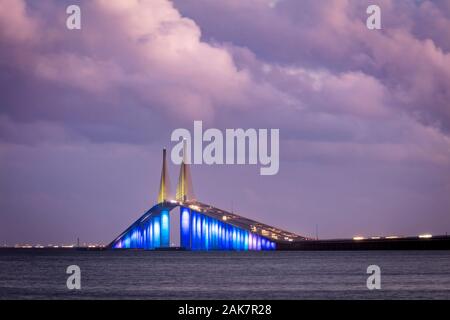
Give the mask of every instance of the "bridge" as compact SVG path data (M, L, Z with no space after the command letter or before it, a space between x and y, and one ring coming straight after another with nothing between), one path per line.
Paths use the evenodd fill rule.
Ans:
M181 164L175 199L171 199L169 195L169 182L167 168L166 150L163 149L163 161L158 199L158 203L146 212L110 243L108 247L112 249L130 249L161 250L173 248L188 250L234 250L239 251L258 250L276 250L278 246L282 247L308 238L259 222L246 218L235 213L226 211L201 202L196 200L194 195L190 169L185 158ZM186 143L183 149L186 150Z

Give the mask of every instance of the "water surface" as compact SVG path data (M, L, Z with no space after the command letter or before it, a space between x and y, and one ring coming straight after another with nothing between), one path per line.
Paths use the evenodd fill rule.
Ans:
M450 251L351 251L310 252L303 251L287 252L170 252L130 251L92 251L19 250L15 251L0 251L0 299L450 299ZM74 264L81 268L81 290L68 290L66 286L66 267ZM377 264L381 269L381 290L367 290L367 266Z

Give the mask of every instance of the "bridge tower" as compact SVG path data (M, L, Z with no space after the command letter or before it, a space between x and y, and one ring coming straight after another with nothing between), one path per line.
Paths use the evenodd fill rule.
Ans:
M183 160L181 164L179 178L176 193L176 200L182 202L190 201L191 200L195 200L191 175L190 168L188 163L187 154L187 142L185 139L183 142Z
M163 162L161 174L160 184L158 196L157 203L161 203L166 201L169 200L170 194L170 183L167 166L166 154L166 150L164 147L163 152Z

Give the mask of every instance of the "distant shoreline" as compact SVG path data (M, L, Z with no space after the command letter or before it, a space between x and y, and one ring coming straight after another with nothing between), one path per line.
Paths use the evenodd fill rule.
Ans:
M364 239L338 239L316 240L306 240L283 244L278 244L277 251L352 251L375 250L450 250L450 236L445 235L424 239L413 237L387 238L374 239L372 238ZM31 251L35 252L46 251L147 251L140 249L112 249L103 246L89 247L44 247L30 246L28 247L0 247L0 252L9 251ZM180 250L180 248L174 248L171 250L169 248L166 250L155 250L158 251L188 251L190 250Z

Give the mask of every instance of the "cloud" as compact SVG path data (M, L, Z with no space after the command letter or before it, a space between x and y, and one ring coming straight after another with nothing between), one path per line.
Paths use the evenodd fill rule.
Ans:
M53 4L36 11L26 2L14 1L0 41L14 45L6 55L14 53L1 84L7 89L3 110L3 138L24 142L27 136L35 144L48 138L37 139L10 129L12 121L26 122L24 128L44 126L36 132L47 132L50 125L63 131L59 136L93 141L141 143L161 138L167 129L160 130L163 122L178 126L199 118L212 126L273 127L282 128L284 139L325 143L329 148L345 150L347 145L366 144L363 148L382 155L396 152L374 144L412 144L406 136L399 142L396 130L413 131L421 124L442 130L442 145L446 143L450 78L450 57L430 39L420 39L414 32L416 26L412 17L437 8L433 3L399 5L388 0L381 2L386 32L368 32L358 11L364 6L346 1L333 1L326 5L307 1L301 4L302 10L295 10L300 4L288 1L269 6L263 1L236 2L176 3L195 21L180 14L173 4L164 0L144 2L137 1L97 1L83 2L83 29L79 32L66 30L61 17L51 20L47 18L64 9L62 4ZM208 18L218 10L223 10L218 22L228 26L232 20L253 34L263 34L263 37L247 38L246 33L232 27L217 29ZM240 12L247 7L261 19L244 19ZM418 125L404 125L405 112L414 121L419 121ZM202 35L201 26L208 36L216 40L209 41ZM393 12L398 12L399 23L392 20ZM446 15L435 13L441 20L447 21ZM430 27L427 34L437 35L436 30ZM13 82L24 82L24 87L13 86ZM146 129L146 123L153 123L154 129ZM291 56L277 55L277 49Z
M1 0L0 3L2 10L0 10L0 39L10 41L13 43L35 42L35 31L38 27L37 23L34 19L30 19L28 16L26 3L22 1L8 0Z
M0 20L0 140L2 176L0 187L9 199L1 199L0 208L13 223L25 211L30 221L39 222L32 212L42 198L41 213L50 221L65 208L83 202L80 217L74 208L68 214L81 229L86 218L96 214L113 219L101 237L108 239L116 226L129 223L146 204L134 205L157 175L160 167L159 149L168 145L171 130L181 127L192 128L192 120L204 120L204 127L231 128L279 128L282 141L280 174L268 182L253 176L253 168L202 168L198 174L201 198L216 200L218 205L227 205L229 199L238 198L250 215L257 213L269 223L290 225L292 210L300 212L295 227L304 232L304 221L338 219L330 213L340 206L343 220L361 226L368 221L357 214L362 211L381 217L380 227L398 212L413 212L418 221L424 217L418 212L433 202L432 225L450 208L444 194L449 189L450 139L450 60L448 32L450 9L446 1L379 1L383 11L383 31L368 31L365 26L365 1L286 1L239 0L219 1L187 0L171 2L164 0L140 1L79 1L82 11L82 30L72 31L65 29L65 7L69 1L48 1L0 0ZM282 199L287 211L274 217L272 198ZM289 201L298 196L307 197L294 208ZM212 181L221 181L220 192L208 186ZM240 193L236 183L252 191ZM91 195L101 193L101 203Z
M153 111L167 116L192 119L200 117L213 117L217 105L231 107L241 104L241 100L245 100L245 90L252 84L246 72L236 68L230 55L227 51L201 41L199 28L192 20L181 17L169 1L153 1L149 2L131 1L125 3L121 1L112 2L108 1L84 2L82 6L86 13L82 31L77 34L55 24L42 28L28 27L37 25L51 13L57 12L55 8L36 16L28 15L25 3L17 0L14 6L18 8L14 16L10 21L3 38L5 45L16 44L12 56L24 56L26 60L13 58L13 65L19 70L27 69L28 76L35 77L35 81L49 81L65 90L73 88L82 90L82 94L104 96L120 90L127 90L129 95L139 100ZM38 37L42 41L28 43L28 37ZM9 31L21 29L20 34ZM57 24L62 21L54 20Z
M346 73L360 71L379 82L391 96L392 104L406 112L426 125L437 126L448 135L450 128L450 115L448 105L450 98L450 54L446 35L450 21L448 5L443 1L397 1L385 0L379 2L382 12L383 30L379 32L368 30L365 26L367 1L329 1L325 4L317 1L280 1L274 6L268 6L269 1L191 1L176 1L177 6L183 14L193 18L205 32L203 38L207 40L231 42L238 46L244 46L268 64L291 65L308 69L324 68L336 73ZM252 20L248 18L247 11L252 11Z

